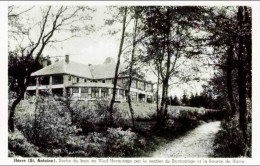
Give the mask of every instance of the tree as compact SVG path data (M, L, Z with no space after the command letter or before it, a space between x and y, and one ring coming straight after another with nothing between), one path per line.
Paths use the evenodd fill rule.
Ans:
M86 7L76 6L72 7L64 6L57 6L53 7L51 6L34 8L32 9L37 11L39 15L35 16L29 15L31 14L27 12L22 14L15 14L18 13L22 13L14 10L15 7L11 6L8 13L9 15L9 22L12 24L9 24L9 48L14 55L20 57L19 62L24 70L23 77L19 78L19 82L13 81L9 81L14 84L15 82L16 90L11 92L15 95L13 101L11 105L9 119L8 123L9 129L12 133L14 130L14 119L15 109L17 105L23 98L28 85L32 82L31 73L35 71L37 65L42 56L45 49L49 46L53 46L57 42L61 42L69 39L83 33L88 34L92 29L92 25L88 25L82 24L82 21L86 21L91 19L87 11L93 11ZM13 67L11 62L9 59L9 68ZM9 87L9 91L14 89L10 88L14 85L10 84ZM18 78L10 77L12 79L16 79ZM14 20L18 21L14 24ZM58 36L55 34L61 34ZM66 38L61 38L65 36Z
M181 104L185 106L189 106L190 105L189 100L185 92L184 93L181 100Z
M180 102L177 96L175 95L172 101L171 100L171 105L178 106L180 105Z
M184 61L188 59L187 57L198 54L200 53L193 47L190 39L193 38L192 31L193 21L199 18L200 14L200 7L181 7L163 6L159 7L155 7L149 7L146 12L145 25L144 29L145 33L148 37L144 43L147 47L147 55L144 59L149 63L153 62L158 73L158 83L160 79L162 83L162 97L160 107L157 111L157 127L161 127L165 125L167 115L167 111L168 103L167 105L168 93L170 82L172 77L176 77L178 72L179 72L178 68L183 65Z
M133 67L135 63L135 53L137 42L137 38L138 22L139 16L140 18L141 8L139 7L134 7L132 8L134 15L134 25L133 30L132 49L131 58L129 66L129 72L128 89L128 101L129 109L131 114L132 122L133 129L135 129L134 112L131 101L132 100L131 97L130 88L131 90L132 81L134 73L133 71Z
M248 139L249 139L247 130L248 120L248 114L247 101L251 101L252 83L251 81L252 77L251 69L252 51L252 38L251 33L252 29L251 14L251 8L244 6L239 6L237 7L229 7L211 8L207 11L208 17L206 20L204 25L207 31L211 33L208 41L205 45L212 45L215 49L215 55L211 54L215 66L217 66L219 70L213 81L214 90L228 99L229 110L228 122L232 120L238 120L239 127L243 134L244 144L249 145ZM205 37L203 40L207 40Z
M123 16L122 14L123 19L122 24L122 30L120 43L117 59L117 63L116 65L114 78L113 85L113 89L112 98L110 103L109 110L110 115L109 122L110 125L113 125L113 109L115 101L116 89L118 77L118 73L120 64L121 55L123 50L123 46L125 37L126 23L127 11L127 7L123 7L119 9L122 10Z

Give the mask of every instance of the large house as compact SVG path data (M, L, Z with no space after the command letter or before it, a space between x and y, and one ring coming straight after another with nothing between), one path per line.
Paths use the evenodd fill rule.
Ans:
M111 99L112 96L114 76L116 64L112 58L107 58L103 64L99 65L86 65L74 62L69 60L69 55L66 55L64 60L55 63L51 65L45 67L31 74L32 77L35 77L35 81L32 85L27 87L27 93L32 94L39 94L45 92L49 92L55 95L63 95L70 94L74 99L83 100ZM141 102L153 102L153 84L149 81L147 81L143 78L138 76L134 76L130 90L132 101ZM123 67L120 67L120 72L118 76L116 91L116 102L123 102L127 101L127 94L129 93L127 90L128 77L127 72Z

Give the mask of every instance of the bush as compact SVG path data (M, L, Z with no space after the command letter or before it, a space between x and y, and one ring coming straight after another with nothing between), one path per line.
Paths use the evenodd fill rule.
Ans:
M109 102L105 100L98 100L100 101L96 101L85 103L81 103L81 106L79 106L79 109L75 110L75 113L76 123L79 128L82 128L83 133L86 134L90 132L92 132L102 130L107 128L107 124L108 120L110 114L108 110L109 106ZM128 128L131 124L130 114L129 111L119 109L115 104L113 111L114 126L119 126L124 128Z
M107 119L108 115L107 108L108 103L105 101L94 101L96 102L81 103L81 104L77 110L74 111L75 115L76 123L77 127L81 128L83 133L85 134L96 131L101 128L104 128L107 124Z
M106 141L107 147L107 152L109 156L118 157L122 157L129 156L134 152L134 148L137 141L137 135L129 130L124 131L120 128L109 128L107 131L107 143Z
M16 132L10 133L9 132L8 139L8 150L9 148L8 155L10 157L14 157L18 155L18 156L27 157L42 157L43 155L36 150L38 150L37 147L27 141L27 140L21 132L17 130L14 131Z
M59 102L55 101L52 97L36 96L23 103L23 109L16 111L15 119L16 123L16 127L22 132L29 141L41 147L45 147L48 146L52 147L54 146L58 147L62 147L68 138L69 135L74 133L76 126L72 124L71 119L71 113L65 108L59 105Z
M245 156L245 153L247 153L246 156L251 156L251 128L250 130L251 123L249 126L249 140L250 144L246 145L244 140L242 131L239 129L238 122L236 119L232 119L230 122L224 121L223 120L221 124L222 128L216 135L214 143L214 148L216 156L217 157L236 157Z
M92 157L90 156L97 157L102 157L104 156L105 148L104 150L105 146L106 139L103 135L103 134L95 132L91 132L93 133L89 133L88 136L69 136L69 138L67 140L63 149L57 148L59 149L54 149L51 153L55 156L62 156L81 157Z

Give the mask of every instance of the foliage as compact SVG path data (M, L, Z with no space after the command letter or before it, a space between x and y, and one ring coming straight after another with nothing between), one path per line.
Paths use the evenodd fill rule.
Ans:
M192 94L190 98L188 98L184 96L183 96L182 100L185 104L186 106L195 107L202 107L210 109L219 109L218 100L219 102L218 98L213 98L211 94L203 93L199 95L197 93L194 95Z
M175 95L173 99L171 95L170 101L171 100L169 105L178 106L180 106L180 102L177 96Z
M42 145L46 146L55 146L62 147L68 138L69 135L73 133L76 128L76 126L72 124L70 112L66 109L60 108L52 97L44 96L36 96L31 98L27 101L24 101L24 105L22 109L16 112L15 118L16 122L16 127L25 135L27 139L34 143L34 144L42 146Z
M248 124L248 131L250 131L247 139L248 139L249 144L246 144L245 140L243 136L243 132L239 129L239 125L237 120L236 119L232 119L229 123L229 121L223 121L221 124L222 130L220 130L217 134L214 142L215 148L214 147L216 157L239 157L244 156L251 157L251 135L252 137L251 128L251 124L252 123Z
M168 118L172 119L182 117L180 116L185 116L186 113L189 112L197 114L202 116L208 112L213 112L215 111L220 113L218 114L222 114L222 112L218 110L206 109L202 107L198 108L199 107L180 106L169 106L168 109ZM133 103L133 107L136 111L135 112L135 119L138 120L152 120L156 118L156 113L155 108L156 110L156 106L155 104L141 103ZM128 115L126 116L122 116L126 122L130 117L128 111L129 113L129 108L127 107L127 103L119 103L121 104L116 104L116 105L120 111L116 111L118 112L118 114Z
M106 118L108 102L106 101L86 102L76 101L77 106L71 110L59 100L58 101L50 96L35 96L22 101L17 108L15 116L17 122L16 127L21 131L22 139L21 144L14 143L13 139L9 139L10 146L9 151L10 156L21 154L21 146L26 146L26 149L34 149L47 156L54 157L52 156L63 157L67 156L74 157L110 157L114 156L118 157L135 156L141 153L144 154L144 149L154 149L146 146L155 146L150 134L144 137L140 136L143 132L142 131L148 132L147 125L142 130L133 132L129 128L131 125L131 119L127 103L117 103L113 114L116 126L120 126L120 128L108 128ZM172 133L170 136L182 133L197 126L200 122L201 117L209 110L202 108L198 108L178 106L169 106L169 115L163 137ZM144 103L133 103L133 107L136 111L136 118L137 122L143 119L145 123L149 123L155 119L156 112L155 111L156 105ZM75 123L72 123L71 111L73 111ZM28 152L28 156L33 155L37 155L32 152ZM70 107L76 103L70 101Z
M190 105L189 100L186 94L187 93L184 93L182 99L181 97L181 101L182 105L187 106L189 106Z
M16 52L9 52L8 61L8 79L9 91L11 92L15 92L20 93L18 92L22 91L22 87L24 86L24 80L26 76L28 70L35 71L40 69L44 66L38 62L39 63L34 63L34 61L32 57L30 57L28 61L25 64L24 59L24 57L22 57L18 56ZM30 78L30 80L28 80L29 84L33 82L35 82L34 79L35 78ZM11 97L12 98L18 97L13 95ZM11 94L15 94L17 93L13 93Z
M86 134L86 133L96 131L100 128L105 127L107 124L107 118L108 114L107 109L108 104L107 101L103 100L101 101L96 101L92 103L80 103L80 106L76 109L74 113L75 115L75 119L77 127L82 129L82 132Z
M107 137L107 144L108 148L107 151L109 155L109 156L124 157L131 155L131 153L133 153L135 146L137 138L136 134L133 132L132 132L129 130L124 131L120 128L110 128L106 131L108 132Z
M106 142L106 138L103 135L103 134L95 132L90 132L92 133L88 133L87 136L82 136L84 135L78 136L70 136L66 143L65 148L65 150L63 149L58 150L56 154L55 155L71 156L76 157L91 157L89 156L98 157L104 157L105 153Z
M44 155L38 152L38 148L34 145L28 142L27 140L21 132L17 130L14 131L16 132L10 133L9 133L8 137L8 141L9 157L21 156L24 157L41 157Z

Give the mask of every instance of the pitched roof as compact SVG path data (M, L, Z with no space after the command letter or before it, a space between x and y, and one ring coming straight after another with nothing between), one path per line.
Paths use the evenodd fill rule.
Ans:
M99 65L95 65L89 66L89 68L92 74L93 78L94 79L111 78L113 78L115 74L116 63L112 62L108 63L107 63ZM119 73L123 71L124 68L121 64L119 67Z
M42 76L46 75L63 74L68 74L77 76L82 77L88 78L92 78L92 75L89 69L86 65L78 63L71 61L68 63L64 62L66 61L64 60L57 62L49 66L43 68L31 74L31 76Z
M94 79L113 78L115 74L116 63L113 61L99 65L86 65L71 61L68 62L70 63L66 63L65 60L62 60L51 65L43 68L31 74L31 76L42 76L46 75L63 74L68 74L86 78ZM120 65L119 69L119 73L123 71L124 69L123 65Z

